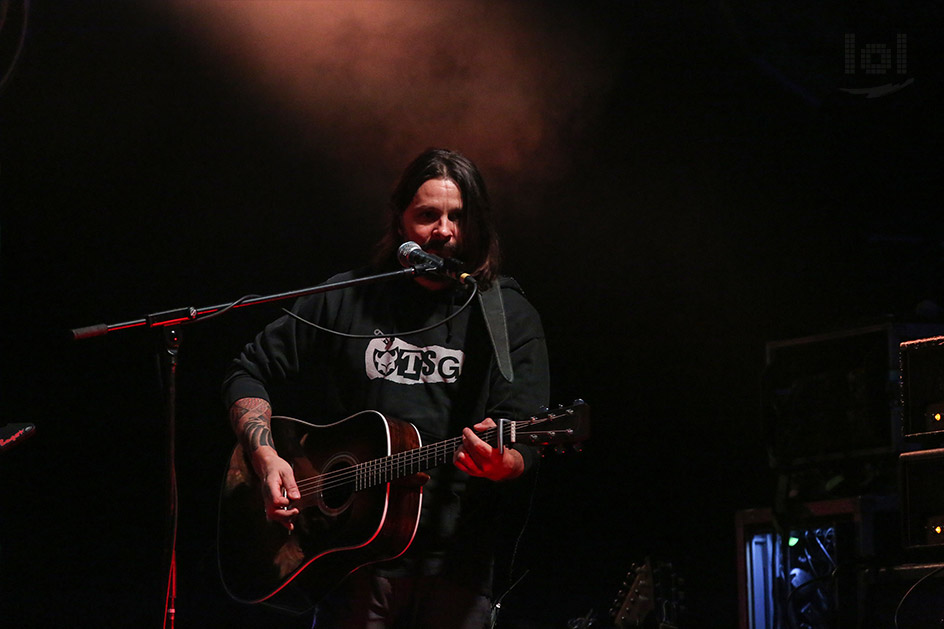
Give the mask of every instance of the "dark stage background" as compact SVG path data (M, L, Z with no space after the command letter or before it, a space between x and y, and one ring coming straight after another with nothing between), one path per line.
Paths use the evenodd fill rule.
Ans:
M17 49L16 12L24 3L4 1L3 56L9 72L0 93L0 204L4 422L33 422L37 435L0 455L0 624L7 626L158 626L162 619L166 540L165 429L155 362L156 337L143 329L72 343L70 328L136 319L151 312L309 286L368 259L389 189L406 161L431 144L458 148L482 166L500 213L507 272L519 279L545 320L556 402L583 397L593 406L593 436L582 453L546 458L518 568L531 571L505 601L506 626L557 627L592 612L602 618L631 563L650 555L671 560L685 580L692 627L734 627L737 607L734 512L770 504L774 494L760 411L765 342L882 321L941 318L941 15L934 3L843 3L655 2L217 2L31 1L25 39ZM185 330L180 366L176 450L180 491L178 626L276 626L281 618L229 602L219 585L213 552L217 491L233 440L217 397L224 365L277 308L244 309ZM907 60L881 75L868 74L860 59L845 73L844 36L853 32L860 46L907 35ZM902 89L877 97L848 92L892 84Z

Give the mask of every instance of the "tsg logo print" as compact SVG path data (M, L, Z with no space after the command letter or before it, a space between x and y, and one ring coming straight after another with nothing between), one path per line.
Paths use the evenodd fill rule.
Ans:
M367 376L371 379L383 379L401 384L436 383L449 383L456 382L461 373L464 357L463 352L438 346L418 347L397 338L374 339L368 344L365 356L365 367Z

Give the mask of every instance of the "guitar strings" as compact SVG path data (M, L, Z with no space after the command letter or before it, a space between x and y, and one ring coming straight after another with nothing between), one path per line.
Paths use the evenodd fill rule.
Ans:
M355 486L355 491L388 482L394 479L409 475L405 471L418 464L432 461L432 464L412 472L414 474L439 464L440 456L445 464L448 454L454 454L461 442L462 437L457 437L393 454L379 459L363 462L338 470L299 480L297 484L302 497L344 486L353 482ZM539 424L558 419L563 415L550 415L521 422L509 422L503 432L509 435L521 424ZM498 432L498 427L488 429L479 434L483 440L491 440ZM391 472L398 472L397 476L390 477ZM358 481L363 482L362 486L358 487Z
M396 453L386 458L389 460L379 459L358 463L342 469L318 475L299 481L297 485L302 486L322 484L326 490L337 486L341 483L350 481L350 477L359 475L366 476L378 475L387 472L408 467L424 460L435 460L451 451L453 452L458 448L449 446L458 443L459 439L454 439L452 444L445 442L419 448L419 452L412 452Z
M354 482L356 487L357 481L367 481L365 487L382 484L391 472L400 472L402 476L406 476L406 470L425 461L433 461L432 465L411 473L417 473L436 465L441 456L446 463L446 456L457 451L462 438L457 437L410 450L393 454L386 457L360 463L338 470L299 480L297 484L302 497L333 489ZM490 428L479 435L484 441L494 437L498 432L498 428ZM510 435L512 429L510 425L504 432Z
M394 454L384 458L358 463L349 467L300 480L296 483L303 497L336 488L353 482L366 481L365 487L355 487L357 489L380 484L389 481L383 480L392 472L402 472L406 477L406 470L425 461L432 461L433 467L441 457L443 463L447 461L446 456L454 453L461 442L461 436L407 451ZM491 429L480 435L486 439L490 439L497 433L497 429ZM417 473L429 468L423 468L411 473Z

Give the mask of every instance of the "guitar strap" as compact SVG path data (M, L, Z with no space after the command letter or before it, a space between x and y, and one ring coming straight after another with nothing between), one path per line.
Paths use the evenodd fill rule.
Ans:
M501 295L501 288L497 279L488 290L478 292L478 296L486 325L500 372L507 382L512 383L514 377L510 351L508 332L503 301Z

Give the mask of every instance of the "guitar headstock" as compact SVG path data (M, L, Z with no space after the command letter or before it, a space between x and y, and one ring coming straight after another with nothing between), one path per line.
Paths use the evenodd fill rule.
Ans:
M653 619L661 629L675 629L679 628L679 618L685 611L682 581L675 572L672 563L659 561L654 562L648 557L642 565L633 565L626 577L610 611L610 617L617 629L628 629L632 627L651 626Z
M577 400L568 407L560 406L525 420L514 422L516 431L515 442L530 445L541 446L579 443L589 438L590 428L590 412L589 405L582 400Z
M641 566L633 565L617 595L610 613L616 627L623 628L641 626L646 617L655 609L654 601L653 574L649 559Z

